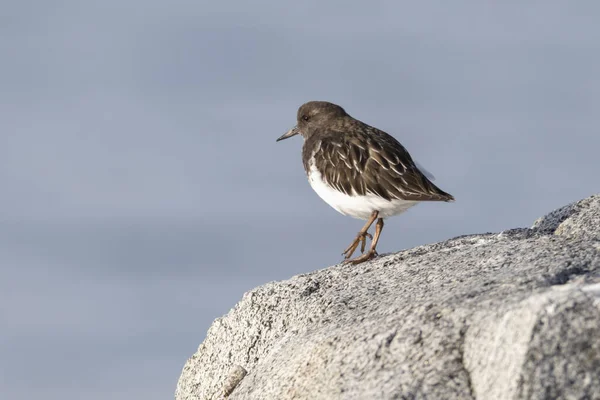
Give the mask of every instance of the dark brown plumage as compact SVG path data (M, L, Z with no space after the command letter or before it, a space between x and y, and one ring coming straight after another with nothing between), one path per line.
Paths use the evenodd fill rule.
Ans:
M383 218L399 214L421 201L454 201L454 197L434 185L419 169L406 149L393 136L349 116L342 107L328 102L312 101L300 106L297 116L297 125L280 137L278 141L300 134L304 139L302 154L303 165L313 189L330 205L343 214L368 220L356 238L344 252L346 259L356 263L370 259L376 255L376 247L383 225ZM349 259L359 245L364 253L366 238L372 236L366 232L377 219L375 234L369 251L354 259Z
M321 102L310 102L303 105L298 112L298 129L305 138L302 154L304 168L308 174L310 159L314 157L315 166L322 174L324 181L336 189L348 195L364 195L368 193L375 194L387 200L398 199L420 201L454 201L453 196L438 188L417 168L409 153L395 138L380 130L351 117L340 107L331 103Z

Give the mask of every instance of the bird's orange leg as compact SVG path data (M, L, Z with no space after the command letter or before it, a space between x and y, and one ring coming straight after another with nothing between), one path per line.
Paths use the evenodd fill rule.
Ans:
M355 259L348 260L346 261L354 264L358 264L371 259L377 256L376 247L381 234L384 224L383 218L379 218L376 224L376 228L374 236L372 240L371 246L369 251L355 258Z
M361 253L363 253L366 245L366 237L372 238L372 236L367 232L370 227L377 218L378 214L378 211L373 211L370 218L357 235L354 241L346 248L342 254L345 256L345 260L349 260L350 258L357 248L360 243L361 245Z

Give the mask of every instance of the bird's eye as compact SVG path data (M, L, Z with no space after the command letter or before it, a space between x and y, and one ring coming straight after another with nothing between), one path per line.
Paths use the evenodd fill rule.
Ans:
M311 118L307 115L303 115L302 118L302 120L307 121Z

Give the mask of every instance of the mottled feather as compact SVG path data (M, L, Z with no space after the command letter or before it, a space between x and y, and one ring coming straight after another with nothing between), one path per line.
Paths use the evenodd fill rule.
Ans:
M351 196L373 194L388 200L396 199L418 201L454 201L453 196L438 188L417 167L408 152L395 138L384 132L346 115L348 118L338 118L332 121L326 126L307 136L303 148L303 159L304 167L308 174L311 162L322 175L323 180L333 188Z

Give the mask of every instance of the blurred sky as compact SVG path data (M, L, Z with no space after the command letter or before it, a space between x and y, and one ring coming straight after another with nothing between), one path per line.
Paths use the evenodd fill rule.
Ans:
M0 12L0 395L4 399L171 399L184 362L197 349L213 319L227 312L249 288L334 264L363 223L331 210L309 187L301 165L301 138L275 144L275 139L295 124L296 108L307 100L328 100L341 104L351 115L395 135L436 178L437 185L456 196L456 204L423 204L386 223L379 252L391 252L460 235L526 226L550 210L600 191L600 23L600 3L593 1L484 2L480 1L264 1L4 0Z

